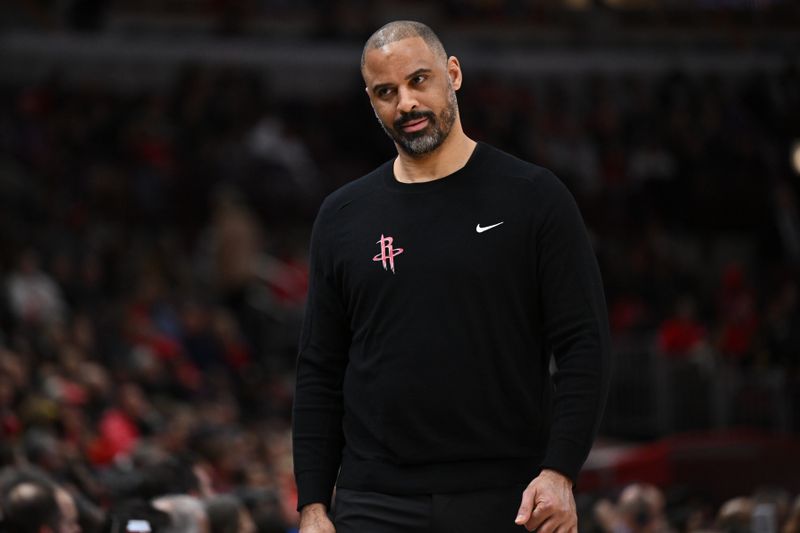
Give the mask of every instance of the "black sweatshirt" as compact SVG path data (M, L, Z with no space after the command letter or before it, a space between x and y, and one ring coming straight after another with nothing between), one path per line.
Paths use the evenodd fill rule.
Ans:
M557 470L574 480L589 451L604 406L609 376L610 354L606 307L598 267L576 203L563 184L550 172L480 142L465 166L448 177L409 185L395 180L391 161L331 194L322 204L312 232L309 293L299 352L293 426L294 464L299 496L298 507L317 501L329 505L333 486L398 494L455 492L528 483L543 467ZM550 354L555 356L557 371L550 377Z

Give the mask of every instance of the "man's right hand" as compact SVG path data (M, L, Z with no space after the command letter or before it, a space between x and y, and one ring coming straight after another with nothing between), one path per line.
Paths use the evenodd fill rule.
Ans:
M328 517L326 507L320 503L307 504L301 509L300 518L299 533L335 533L335 527Z

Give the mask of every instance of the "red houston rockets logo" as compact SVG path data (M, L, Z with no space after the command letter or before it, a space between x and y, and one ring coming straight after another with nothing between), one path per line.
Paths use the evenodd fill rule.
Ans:
M379 253L373 257L373 261L380 261L382 264L385 271L388 264L393 274L395 273L394 261L394 257L404 252L403 248L393 248L393 237L385 236L382 233L380 240L376 242L380 247L380 253Z

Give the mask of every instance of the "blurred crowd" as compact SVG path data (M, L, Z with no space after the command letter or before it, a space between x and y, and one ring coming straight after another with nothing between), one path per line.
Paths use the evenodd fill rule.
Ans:
M313 191L302 202L286 200L303 192L313 175L308 156L274 126L244 114L255 110L248 98L233 81L193 79L172 101L162 94L127 96L89 88L67 89L53 79L37 87L4 87L0 117L0 257L4 290L0 305L0 466L34 468L39 492L52 485L67 489L77 500L83 531L100 531L105 510L135 516L176 493L198 500L176 500L176 507L217 504L216 495L226 494L260 531L286 531L295 515L289 435L293 357L306 285L305 252L307 212L301 206L314 201ZM258 203L263 219L247 204L269 194L268 201ZM267 235L264 221L280 219ZM239 136L250 128L250 143Z
M438 2L411 0L374 2L359 0L21 0L12 4L12 23L52 30L66 27L81 31L95 32L123 28L157 32L170 31L231 37L246 35L294 35L306 38L350 38L363 40L384 20L409 17L429 22L444 21L451 27L481 32L488 22L505 29L567 30L574 33L574 38L581 41L617 39L626 31L645 28L670 30L680 27L720 31L733 41L755 28L764 31L790 30L800 22L800 10L793 0L671 0L667 2L652 0L445 0ZM541 37L528 30L513 34L515 40ZM495 30L493 39L504 38ZM606 30L614 31L603 36Z
M539 79L532 85L481 80L474 91L466 90L461 105L467 130L480 139L487 139L519 156L551 168L575 193L592 234L604 278L614 339L655 332L653 340L657 350L667 358L697 358L711 364L725 362L744 367L782 368L796 379L800 366L800 310L797 293L800 264L800 218L798 169L792 169L792 147L800 135L800 71L790 64L778 73L750 72L729 76L716 74L694 75L677 71L661 76L609 76L588 74L584 79Z
M66 84L56 73L36 85L0 85L0 464L4 469L0 505L7 524L35 513L76 522L84 532L117 531L131 520L148 520L155 531L287 531L295 519L289 432L295 347L306 289L306 247L311 220L323 195L387 159L393 152L360 90L318 101L276 100L258 73L226 68L188 67L169 90L118 91L90 83ZM472 78L459 97L466 133L554 170L576 195L592 234L605 280L614 339L647 338L661 357L691 361L711 370L723 364L743 369L773 369L785 377L787 394L800 389L800 311L797 292L800 263L800 181L791 166L791 143L800 137L800 72L789 62L783 70L732 74L603 75L530 79ZM663 520L664 501L642 487L595 506L590 527L606 531L701 530L745 531L722 512L706 509L702 519ZM774 505L772 521L797 528L797 507ZM758 494L740 502L744 525L758 518L762 502ZM58 531L78 531L74 524Z
M624 487L615 498L602 498L595 500L582 516L578 529L607 533L667 533L679 531L705 532L718 531L741 533L773 532L780 533L792 533L800 531L800 495L793 500L788 493L780 489L766 488L757 489L750 495L734 497L724 502L716 508L704 502L679 496L671 503L664 491L654 485L643 483L634 483Z

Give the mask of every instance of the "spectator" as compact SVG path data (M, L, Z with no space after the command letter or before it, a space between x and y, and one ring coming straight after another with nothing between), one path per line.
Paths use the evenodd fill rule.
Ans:
M29 469L23 470L11 469L3 472L2 481L0 485L0 513L3 529L9 533L81 533L78 511L74 498L66 489L57 485L42 472Z
M733 361L741 362L752 358L753 354L755 338L758 331L759 323L756 313L754 293L747 284L743 270L740 265L734 263L726 266L723 272L722 285L718 299L718 316L721 323L718 341L718 348L721 354Z
M724 503L720 508L717 517L716 524L716 528L724 533L750 533L753 508L754 505L752 499L747 497L736 497Z
M210 533L210 526L207 513L201 501L197 498L185 495L166 495L153 500L153 506L157 509L162 511L168 514L170 518L170 526L163 533Z
M790 510L788 518L781 532L782 533L800 533L800 495L795 500Z
M135 383L125 383L120 386L117 392L117 405L106 411L98 424L99 438L94 442L92 452L95 463L106 464L113 460L131 454L143 434L152 431L155 415L140 386Z
M210 525L210 533L256 533L255 524L249 510L235 496L229 495L220 495L209 498L205 503Z
M39 259L37 254L32 250L26 250L19 257L17 270L7 278L7 291L11 310L15 317L20 323L31 326L40 325L45 325L64 318L65 307L60 290L52 278L40 269Z
M3 525L6 531L18 533L58 533L61 519L61 513L53 488L45 483L25 479L13 483L2 494L3 518Z
M676 302L674 315L664 320L659 327L658 338L658 344L660 352L668 357L681 358L686 358L696 353L706 345L707 331L697 318L696 303L693 297L689 295L683 295Z
M621 493L615 506L607 500L600 500L595 505L594 514L598 524L602 530L608 533L668 533L670 529L665 513L665 500L661 491L652 484L638 484L627 485Z

